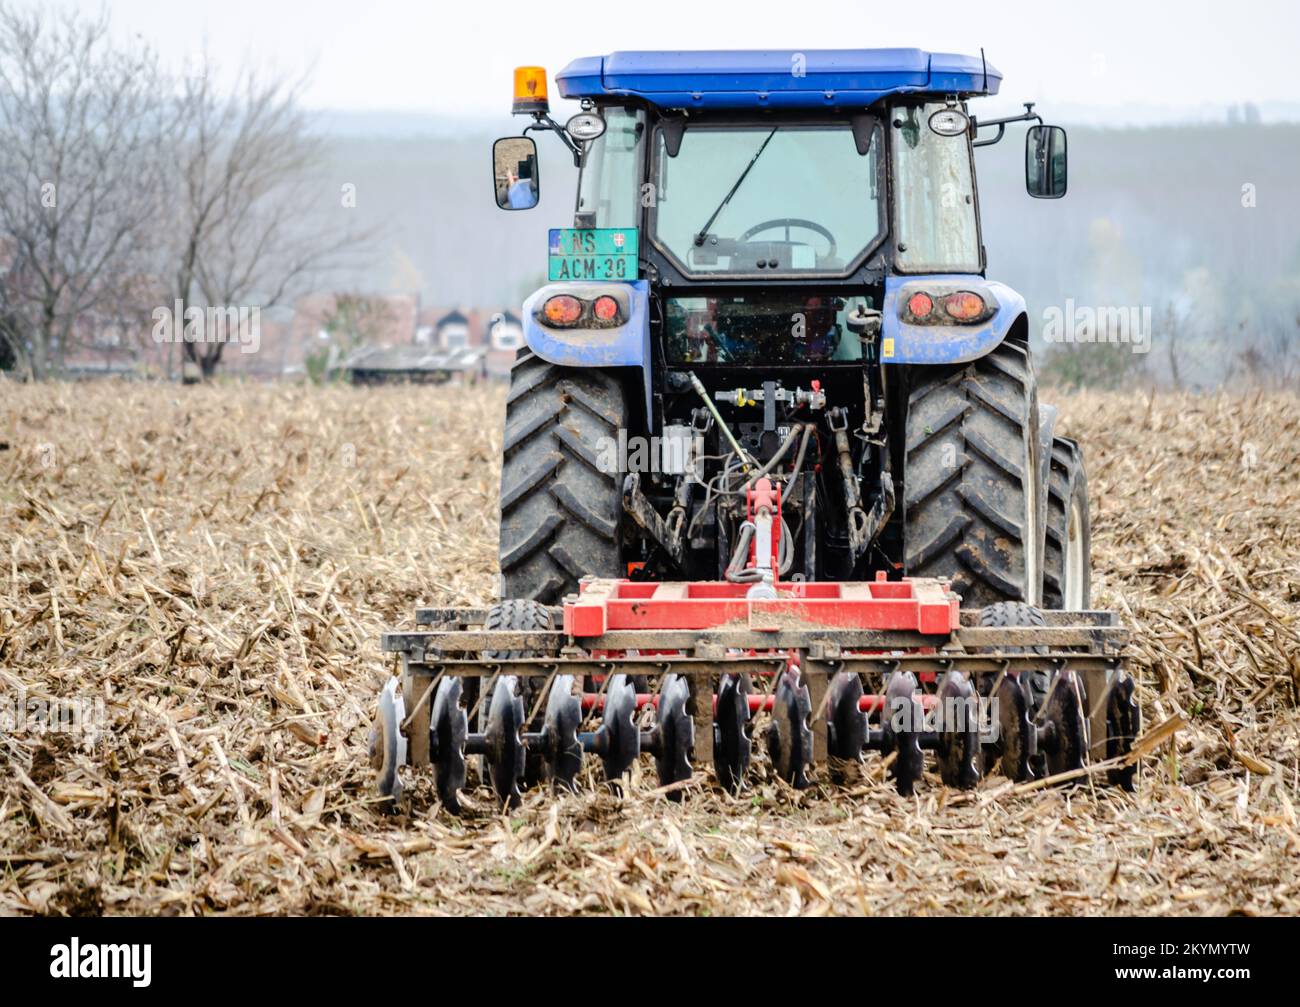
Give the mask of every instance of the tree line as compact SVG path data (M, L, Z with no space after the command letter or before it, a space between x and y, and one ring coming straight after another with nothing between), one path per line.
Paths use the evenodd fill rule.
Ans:
M299 99L304 84L244 66L228 72L204 51L179 68L167 66L149 45L116 38L106 13L94 17L0 2L0 362L35 380L58 374L75 350L107 335L127 342L157 338L159 320L180 309L182 318L171 318L166 352L192 381L213 375L229 342L186 321L236 307L265 309L286 303L323 273L341 267L369 237L352 228L343 198L335 215L306 212L320 191L309 183L323 154Z

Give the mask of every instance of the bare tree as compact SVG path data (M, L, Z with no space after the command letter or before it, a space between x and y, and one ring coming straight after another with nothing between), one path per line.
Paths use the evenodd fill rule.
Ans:
M57 16L0 3L0 319L0 333L23 369L38 378L60 367L71 343L89 334L83 330L103 311L114 313L146 269L148 236L158 217L162 156L160 138L165 134L168 111L156 57L148 48L119 48L110 43L107 18L84 19L71 11Z
M333 224L311 225L324 217L311 211L311 201L329 198L315 171L322 161L322 146L310 131L307 115L298 104L301 85L262 76L250 68L240 72L231 93L216 90L216 68L206 63L184 79L179 105L178 166L174 195L177 218L168 230L173 235L174 297L187 305L227 308L238 306L263 309L286 303L316 278L362 249L370 235L353 230L342 197ZM184 353L192 377L210 378L220 363L225 345L223 340L185 340Z

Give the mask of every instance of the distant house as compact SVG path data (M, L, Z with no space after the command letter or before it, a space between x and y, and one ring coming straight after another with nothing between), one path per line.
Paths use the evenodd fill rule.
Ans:
M486 362L487 373L492 377L508 379L512 365L518 350L526 346L520 317L507 310L494 313L489 319Z
M451 350L467 348L475 342L472 338L470 319L466 314L457 309L453 309L441 317L434 326L434 344L440 348Z

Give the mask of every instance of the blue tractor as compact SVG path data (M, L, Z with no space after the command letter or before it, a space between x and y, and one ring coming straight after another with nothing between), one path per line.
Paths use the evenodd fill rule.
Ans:
M576 60L555 76L560 93L582 107L563 127L551 118L542 68L516 70L514 110L533 121L493 147L494 190L502 209L528 211L543 198L534 132L555 132L579 168L574 226L549 232L549 282L528 298L508 395L500 505L501 601L487 609L417 609L418 632L385 633L383 646L403 661L381 696L371 753L383 799L400 798L402 765L433 766L443 807L458 808L469 756L481 758L479 777L507 805L532 783L575 788L590 754L615 788L643 754L653 754L660 787L672 797L710 773L730 791L746 785L756 716L763 715L770 772L796 787L872 751L887 754L898 791L911 795L931 751L944 784L969 788L994 769L1012 779L1078 780L1098 758L1114 783L1133 788L1140 714L1121 651L1128 634L1112 614L1089 609L1089 517L1085 474L1078 445L1055 434L1055 410L1039 404L1024 298L985 275L974 150L1002 138L1009 122L1029 121L1025 159L1028 194L1053 199L1066 193L1066 135L1032 113L978 122L968 101L997 92L1001 76L981 58L900 49L787 52L628 52Z
M514 111L533 119L521 136L498 140L493 154L497 201L505 209L531 209L541 198L533 132L557 133L579 167L574 226L549 233L549 282L524 302L525 343L513 368L505 430L500 533L502 597L555 605L588 576L660 580L720 580L742 576L747 487L763 474L781 485L778 575L786 580L859 581L878 575L946 578L968 607L1001 605L995 618L1032 621L1031 607L1086 609L1089 603L1089 525L1086 479L1079 447L1054 433L1055 409L1039 404L1024 298L986 275L975 167L975 148L1000 141L1009 122L1026 121L1026 185L1033 198L1060 198L1066 191L1066 134L1032 112L980 122L968 111L970 99L997 94L1001 77L983 58L910 49L796 51L621 52L576 60L554 76L560 94L583 108L562 127L549 114L545 70L527 66L515 71Z

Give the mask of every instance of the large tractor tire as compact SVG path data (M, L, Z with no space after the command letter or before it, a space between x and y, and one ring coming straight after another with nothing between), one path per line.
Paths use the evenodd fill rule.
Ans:
M912 371L905 436L904 493L905 502L904 567L910 577L947 577L967 608L983 607L1004 601L1038 604L1042 586L1037 384L1027 347L1005 341L984 357L958 367L919 367Z
M621 381L608 371L555 366L525 348L519 352L512 370L504 436L499 549L503 598L530 599L552 605L576 590L582 576L614 577L621 576L619 531L621 511L620 472L601 472L602 443L617 443L618 431L627 426L627 406Z
M1082 451L1075 441L1057 436L1052 444L1046 513L1043 602L1045 608L1076 611L1089 609L1091 602L1091 565L1090 516L1087 481Z

